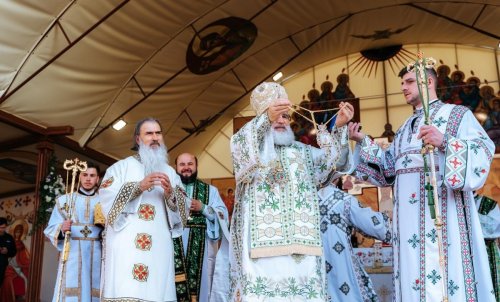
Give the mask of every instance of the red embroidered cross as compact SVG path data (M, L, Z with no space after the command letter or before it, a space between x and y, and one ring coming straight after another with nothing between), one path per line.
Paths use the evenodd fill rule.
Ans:
M452 144L450 145L453 147L454 147L456 153L459 149L463 148L463 146L457 141L456 141Z
M463 164L456 158L458 157L454 157L453 160L450 161L451 165L452 163L454 167L454 169L458 168L456 167Z
M150 250L150 249L152 245L152 240L150 235L145 233L140 233L136 235L135 243L136 247L141 250Z
M138 264L134 264L133 273L133 278L138 281L140 282L144 282L147 281L149 273L148 267L146 265L139 263Z
M448 181L451 182L452 182L452 186L455 186L455 183L459 183L461 182L458 178L457 180L456 174L452 176L454 177L450 179L449 177Z
M153 220L155 215L155 210L154 206L147 204L143 204L145 205L141 205L138 211L139 215L139 218L147 221L149 220Z

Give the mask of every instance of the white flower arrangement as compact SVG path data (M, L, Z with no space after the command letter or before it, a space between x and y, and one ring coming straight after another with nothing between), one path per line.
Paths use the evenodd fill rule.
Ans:
M36 218L33 226L33 230L35 230L39 227L44 227L47 223L50 217L52 211L55 205L57 197L65 193L65 187L63 179L59 174L57 174L56 168L57 160L55 156L52 156L49 161L48 174L40 185L40 204L37 210L36 214Z

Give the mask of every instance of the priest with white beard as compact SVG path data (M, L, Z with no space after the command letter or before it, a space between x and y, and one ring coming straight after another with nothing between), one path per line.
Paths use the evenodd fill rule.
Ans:
M335 127L330 134L324 125L320 125L317 138L320 149L294 141L294 135L290 127L289 111L291 104L283 87L276 83L262 83L251 94L251 105L258 115L239 130L231 139L231 146L236 184L236 197L231 227L228 253L224 253L224 241L217 258L211 301L274 301L326 301L325 274L320 227L320 216L318 204L317 187L327 182L330 174L336 169L342 172L347 162L348 145L341 145L342 140L347 142L347 122L352 118L354 111L352 105L342 103ZM229 266L224 266L225 258L229 259Z
M157 119L147 118L138 122L135 129L135 143L134 148L138 153L114 164L107 171L100 188L100 199L106 219L105 242L103 248L103 260L101 301L176 301L173 243L172 239L181 235L183 224L186 220L185 205L186 200L181 181L174 169L169 166L167 151L163 141L161 125Z

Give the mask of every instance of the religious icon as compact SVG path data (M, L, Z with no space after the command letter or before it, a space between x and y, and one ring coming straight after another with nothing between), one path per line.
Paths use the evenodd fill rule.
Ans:
M236 17L230 17L215 21L194 34L193 38L189 44L186 56L186 60L187 66L192 73L201 75L210 73L216 71L229 64L244 53L253 43L257 36L257 28L251 21Z

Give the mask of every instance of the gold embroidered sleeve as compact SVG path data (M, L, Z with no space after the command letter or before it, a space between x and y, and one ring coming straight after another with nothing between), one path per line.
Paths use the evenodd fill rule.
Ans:
M175 211L177 211L177 207L179 209L179 213L181 217L182 222L184 226L187 224L187 220L189 215L190 214L186 212L186 201L187 195L183 188L176 186L172 195L170 196L174 196L176 202L175 207L176 205Z
M168 197L168 198L164 196L166 204L170 210L175 212L176 211L178 210L178 207L176 203L176 198L175 193L171 193Z
M131 195L130 200L132 200L138 197L142 194L142 190L140 188L140 182L134 182L133 184L135 185Z
M108 215L107 222L112 226L116 220L123 210L128 202L138 197L142 192L140 189L139 182L126 182L120 189L115 199Z

